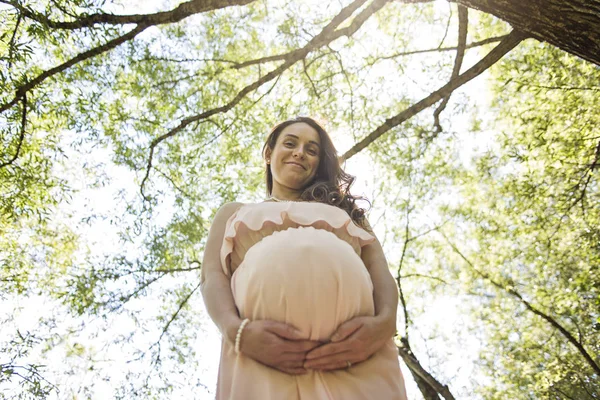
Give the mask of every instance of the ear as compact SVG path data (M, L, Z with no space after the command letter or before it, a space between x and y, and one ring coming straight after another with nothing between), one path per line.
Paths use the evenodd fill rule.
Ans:
M271 156L272 150L268 147L266 147L264 154L264 158L267 160L269 160Z

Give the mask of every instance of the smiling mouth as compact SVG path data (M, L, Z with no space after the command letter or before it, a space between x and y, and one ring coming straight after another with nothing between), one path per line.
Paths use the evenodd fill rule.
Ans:
M307 169L302 165L298 163L293 162L289 162L286 164L296 165L300 167L305 170Z

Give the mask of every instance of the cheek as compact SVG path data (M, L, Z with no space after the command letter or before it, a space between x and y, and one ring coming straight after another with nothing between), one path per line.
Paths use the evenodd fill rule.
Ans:
M273 154L275 158L281 161L286 157L288 156L289 150L284 147L279 147Z
M320 159L318 159L318 158L313 161L312 160L311 166L312 170L316 173L317 168L318 170Z

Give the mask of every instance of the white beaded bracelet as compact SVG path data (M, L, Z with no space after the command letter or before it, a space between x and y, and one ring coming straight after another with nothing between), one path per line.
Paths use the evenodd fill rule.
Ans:
M243 320L238 329L235 341L235 345L234 347L236 354L240 354L240 345L242 333L244 328L244 327L251 321L247 318Z

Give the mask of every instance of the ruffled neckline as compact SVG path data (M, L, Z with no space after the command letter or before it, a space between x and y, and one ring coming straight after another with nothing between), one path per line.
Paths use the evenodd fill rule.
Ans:
M354 223L346 211L334 206L318 202L295 201L273 202L249 203L242 204L227 222L221 254L222 265L226 275L230 275L228 256L233 250L235 241L240 231L262 233L267 225L283 227L298 226L325 226L343 240L348 242L360 256L361 247L374 241L375 237L365 230Z

